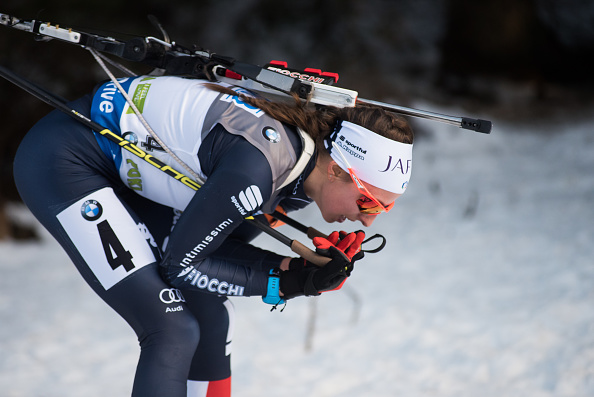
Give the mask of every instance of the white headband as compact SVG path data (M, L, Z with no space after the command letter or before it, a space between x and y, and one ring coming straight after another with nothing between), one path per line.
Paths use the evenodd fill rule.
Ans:
M329 151L332 159L344 170L348 172L349 164L359 179L381 189L400 194L405 191L411 174L412 160L412 144L406 144L384 137L356 124L346 121L342 121L326 140L325 145ZM343 153L335 153L338 149ZM348 160L346 165L344 159ZM346 158L340 155L344 154Z

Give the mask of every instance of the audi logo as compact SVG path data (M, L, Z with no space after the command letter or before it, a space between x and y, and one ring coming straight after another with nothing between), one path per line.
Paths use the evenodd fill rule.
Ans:
M178 289L173 288L169 289L164 289L160 291L159 297L162 302L166 304L185 302L185 300L180 290Z

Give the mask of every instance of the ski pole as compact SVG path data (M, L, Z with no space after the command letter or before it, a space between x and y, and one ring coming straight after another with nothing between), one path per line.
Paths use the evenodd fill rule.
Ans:
M37 86L4 67L0 65L0 76L53 107L67 114L91 129L99 133L111 141L117 144L161 171L177 180L186 186L196 190L201 186L189 177L177 171L157 158L147 153L143 150L130 142L90 119L84 115L69 107L64 101L49 93L45 90Z
M175 170L157 158L145 152L140 148L68 106L63 100L27 80L4 67L0 65L0 77L2 77L49 105L67 114L91 129L98 132L103 136L119 145L163 172L179 181L196 192L201 186L187 176ZM254 225L264 232L286 245L294 252L309 261L321 267L331 260L329 258L319 255L298 241L291 239L255 218L250 216L245 218L249 223Z
M329 236L321 232L314 228L306 226L282 213L278 211L273 211L272 216L292 227L306 234L311 240L315 237L329 238L327 237ZM363 252L368 253L376 253L380 251L384 248L386 244L386 240L384 236L377 233L362 242L361 245L377 239L381 239L380 245L374 249L364 250L362 249Z
M301 243L297 240L294 240L272 228L268 225L257 218L253 218L251 222L255 226L288 247L297 254L308 261L318 266L323 266L329 262L331 258L319 255Z
M315 237L319 237L326 238L329 236L325 234L312 227L309 227L297 221L278 211L274 211L272 214L273 217L302 232L306 234L308 238L312 239Z

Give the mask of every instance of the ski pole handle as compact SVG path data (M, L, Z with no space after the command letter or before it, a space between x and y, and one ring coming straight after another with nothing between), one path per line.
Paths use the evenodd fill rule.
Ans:
M290 246L291 250L297 254L301 257L319 267L323 267L329 262L331 261L331 258L320 255L310 249L298 241L297 240L293 240Z
M314 237L328 238L328 235L327 235L320 231L312 227L308 227L306 234L307 234L308 238L312 239L312 241Z
M331 259L320 255L298 241L294 240L272 228L267 224L254 217L249 217L245 219L251 224L257 227L262 231L288 247L301 257L318 266L323 266L328 263Z

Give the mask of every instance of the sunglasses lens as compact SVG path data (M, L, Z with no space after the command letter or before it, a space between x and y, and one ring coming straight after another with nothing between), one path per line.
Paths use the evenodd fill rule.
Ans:
M394 205L394 201L386 206L382 205L367 189L355 174L353 170L349 168L349 173L351 177L357 188L362 195L363 196L356 201L360 212L366 214L378 214L382 212L388 212Z
M362 196L361 198L357 200L357 204L360 212L362 213L369 214L374 214L383 212L383 208L374 201L365 196Z

